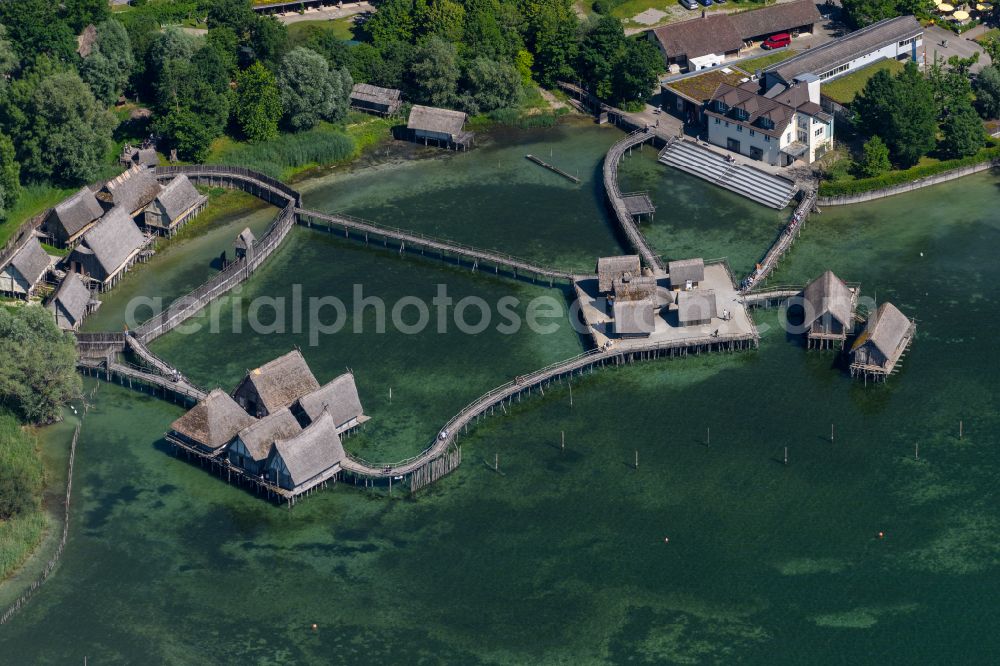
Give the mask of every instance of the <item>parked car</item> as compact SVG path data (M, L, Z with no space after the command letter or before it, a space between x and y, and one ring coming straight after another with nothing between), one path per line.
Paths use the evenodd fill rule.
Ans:
M788 46L791 42L791 36L787 33L780 33L768 37L761 45L762 48L767 49L776 49Z
M698 6L697 0L679 0L680 4L687 9L690 10L696 9Z
M713 0L699 0L700 4L705 7L709 7L713 4Z

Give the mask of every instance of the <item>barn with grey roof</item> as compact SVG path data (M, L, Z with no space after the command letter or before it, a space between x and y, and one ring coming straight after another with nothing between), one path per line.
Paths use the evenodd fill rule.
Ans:
M341 435L363 424L369 420L363 409L353 373L344 373L323 386L299 399L296 411L303 426L307 426L319 418L324 411L329 412L337 428L337 432Z
M57 204L49 213L43 225L44 231L51 239L53 244L59 247L73 247L80 239L96 222L104 214L104 209L99 202L94 192L87 187L83 188L70 197Z
M893 304L886 302L881 305L869 319L865 328L853 343L850 353L850 371L852 376L866 379L884 380L901 366L901 360L915 333L915 324L909 319Z
M718 318L717 298L713 290L696 290L694 291L682 291L678 293L677 302L677 317L679 326L693 326L710 324L712 319Z
M166 436L167 440L186 450L202 456L217 457L238 434L257 420L245 412L228 394L217 388L210 392L208 396L171 424L170 429Z
M668 272L671 288L676 289L684 289L697 287L705 278L704 259L698 258L672 261L668 262Z
M115 207L105 214L97 225L85 234L80 242L67 259L70 269L90 279L103 291L112 288L140 256L148 241L145 235L141 232L125 209Z
M227 457L230 463L253 477L264 473L264 467L275 440L293 438L303 430L300 424L287 408L283 408L254 422L239 432L227 449Z
M93 300L90 291L78 275L72 272L67 274L58 288L49 300L46 306L53 314L57 325L61 330L74 330L78 329L83 320L95 307L99 302Z
M473 144L474 133L463 130L468 115L461 111L418 105L414 105L410 111L407 126L408 130L415 141L422 142L426 145L432 141L438 146L465 150Z
M188 221L202 211L207 204L208 197L200 193L185 175L178 175L166 184L159 192L154 199L144 210L142 219L145 227L161 235L172 236Z
M305 492L335 478L346 455L338 434L334 419L328 412L324 412L317 420L292 438L275 440L266 464L267 479L294 496Z
M320 388L319 384L312 373L299 350L295 349L249 372L233 393L233 397L242 408L252 415L262 417L291 405L304 396Z
M397 89L387 88L365 83L355 83L350 96L350 104L353 109L379 114L385 117L397 113L402 103L401 91Z
M0 292L5 293L9 296L26 300L34 294L36 289L46 275L52 263L52 259L41 246L36 236L30 235L27 240L0 271Z

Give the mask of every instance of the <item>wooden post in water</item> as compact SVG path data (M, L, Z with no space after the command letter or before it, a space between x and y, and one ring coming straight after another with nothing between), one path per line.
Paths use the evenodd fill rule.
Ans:
M919 460L919 443L915 443L915 460Z
M831 423L831 429L830 440L832 444L834 441L834 425L835 424Z
M498 454L499 453L495 454L495 471L497 472L499 471L498 466Z
M561 430L561 450L564 451L565 449L565 432Z
M634 469L638 470L638 452L636 449L635 454L635 456Z
M963 422L964 421L960 420L959 425L959 440L963 439Z
M784 457L783 464L786 465L788 464L788 448L786 445L784 448Z
M392 398L392 388L390 385L389 390L389 401L391 404Z
M572 386L571 382L568 382L569 387L569 391L570 407L572 408L573 404L572 387Z
M706 446L710 446L710 428L706 428Z

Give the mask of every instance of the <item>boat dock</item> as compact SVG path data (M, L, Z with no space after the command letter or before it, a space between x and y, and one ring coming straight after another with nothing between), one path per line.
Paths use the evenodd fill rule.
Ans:
M580 178L544 161L532 154L527 154L525 158L577 184L581 182Z

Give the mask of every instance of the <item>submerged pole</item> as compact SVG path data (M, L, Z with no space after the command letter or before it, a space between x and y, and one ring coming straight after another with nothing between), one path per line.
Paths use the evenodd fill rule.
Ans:
M788 464L788 448L786 445L784 448L784 455L783 464L786 465Z
M636 449L635 454L635 458L634 467L637 471L638 467L638 452Z
M565 449L565 432L561 430L561 450L564 451Z
M959 422L959 440L963 439L963 422L961 419Z

